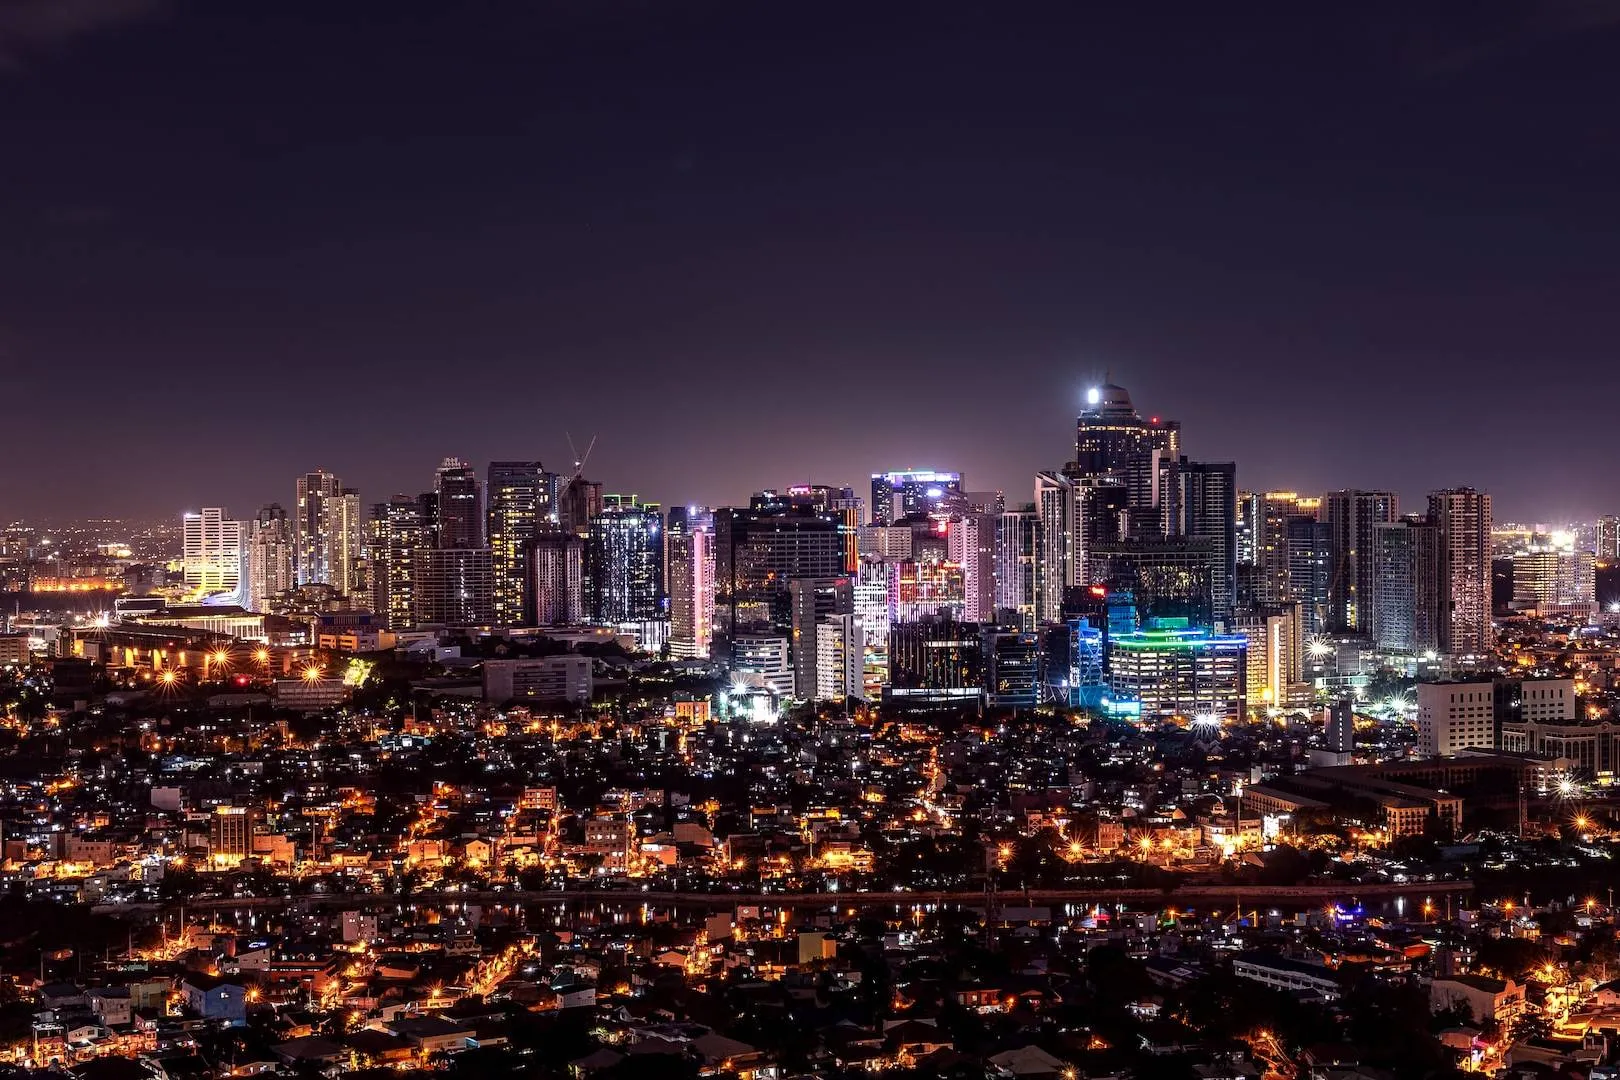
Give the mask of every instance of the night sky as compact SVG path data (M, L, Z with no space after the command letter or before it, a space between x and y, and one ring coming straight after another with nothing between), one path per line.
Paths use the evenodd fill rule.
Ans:
M749 1L0 0L0 377L7 465L0 473L0 516L162 515L220 503L244 517L265 501L291 502L294 474L323 465L373 499L425 489L441 456L534 458L567 469L566 433L599 440L586 472L610 489L670 502L736 503L757 488L810 480L864 486L873 469L932 465L1027 501L1033 471L1067 461L1083 388L1110 369L1144 411L1182 419L1191 456L1237 462L1243 487L1394 487L1413 505L1433 486L1471 483L1497 494L1497 516L1548 520L1620 510L1610 407L1620 389L1620 7L1602 3L1128 5Z

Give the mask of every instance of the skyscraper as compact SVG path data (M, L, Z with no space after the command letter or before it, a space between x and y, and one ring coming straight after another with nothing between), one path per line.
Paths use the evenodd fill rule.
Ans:
M249 523L248 546L248 585L246 590L247 604L250 610L261 612L268 610L268 599L294 588L294 541L291 521L281 504L272 503L263 507Z
M487 475L487 538L491 550L494 579L494 612L497 623L515 625L524 621L532 607L527 589L530 565L529 555L533 542L542 530L551 526L554 517L557 474L546 472L540 461L496 461L489 464Z
M819 643L821 633L849 635L857 624L839 622L836 617L854 617L853 577L841 576L821 578L800 578L789 581L791 645L795 697L805 700L815 700L823 686L818 666L824 652Z
M1294 514L1286 519L1283 537L1287 558L1286 590L1282 602L1293 602L1299 605L1303 629L1309 635L1329 630L1329 605L1332 576L1332 555L1331 532L1328 524L1303 514Z
M584 622L586 617L585 596L585 541L571 532L558 530L541 534L534 542L529 586L534 610L528 613L528 619L538 626L569 626Z
M412 586L416 625L480 625L491 622L493 598L492 570L489 550L485 548L465 548L445 549L424 547L414 552L412 562L413 577Z
M1620 560L1620 518L1613 515L1607 515L1600 518L1597 525L1596 548L1596 557L1599 562L1612 563Z
M344 594L353 591L361 558L362 521L358 492L351 488L344 488L338 477L322 469L299 477L296 486L294 528L296 547L296 576L298 585L327 584Z
M1190 462L1182 458L1177 475L1181 490L1179 505L1182 521L1175 531L1189 538L1207 542L1210 550L1210 586L1213 617L1226 619L1234 609L1236 598L1237 538L1237 493L1234 463Z
M1370 633L1372 628L1375 528L1398 519L1398 496L1386 491L1338 490L1328 493L1323 500L1323 516L1328 526L1332 562L1327 621L1332 629Z
M218 602L243 603L246 599L242 591L244 566L243 531L242 522L228 519L223 508L213 507L183 514L183 578L188 593L196 599Z
M1495 644L1491 618L1491 560L1492 496L1467 487L1440 490L1429 495L1429 517L1439 529L1442 563L1440 644L1443 651L1454 656L1487 657Z
M1077 583L1075 530L1076 508L1075 482L1057 472L1043 471L1036 474L1034 488L1034 503L1036 518L1036 551L1033 606L1037 625L1059 622L1064 589Z
M1373 528L1373 586L1370 629L1375 647L1380 651L1416 656L1440 648L1441 596L1441 550L1439 528L1425 517L1413 515Z
M445 458L436 472L434 490L437 497L437 545L445 549L475 549L484 547L484 527L481 484L475 470L458 458Z
M674 507L668 512L665 536L668 566L667 575L670 605L670 653L675 658L709 658L714 620L715 588L713 513L700 508Z
M1315 531L1294 525L1299 520L1318 521L1321 502L1318 498L1303 497L1292 491L1265 492L1257 501L1255 548L1255 601L1264 604L1278 604L1297 600L1303 604L1309 601L1295 594L1290 581L1300 581L1297 560L1290 551L1290 535L1310 540L1315 551ZM1321 620L1305 612L1306 620L1318 625ZM1325 594L1321 602L1325 608Z
M964 617L967 621L991 622L995 620L995 520L991 514L968 512L950 519L947 534L947 558L962 568L965 600Z
M664 549L662 517L656 504L642 504L634 496L605 496L602 511L590 522L586 545L586 604L590 619L601 626L656 618L662 615Z
M871 524L889 524L904 517L956 509L962 500L962 478L960 473L934 470L904 470L872 475ZM897 496L900 504L896 513L895 500Z
M368 523L368 553L371 566L372 609L389 629L399 629L414 625L417 612L415 597L415 560L429 547L427 523L423 500L406 495L396 495L390 501L373 505Z
M789 622L787 581L800 577L833 577L841 574L845 559L841 516L822 514L804 507L784 506L773 500L756 499L748 508L722 508L714 511L717 631L726 635L727 656L731 637L743 628L786 628Z
M1148 451L1160 450L1166 460L1173 461L1180 457L1180 425L1176 422L1155 417L1145 420L1137 413L1129 394L1123 387L1108 383L1086 391L1086 404L1077 418L1075 470L1080 476L1124 478L1133 458Z
M1019 508L1006 510L996 518L995 557L995 606L998 612L1013 612L1020 630L1030 631L1036 628L1035 589L1037 548L1036 537L1039 521L1033 504L1025 504Z

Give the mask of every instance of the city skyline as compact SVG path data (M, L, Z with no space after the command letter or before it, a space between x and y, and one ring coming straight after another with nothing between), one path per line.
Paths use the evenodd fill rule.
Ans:
M288 499L281 478L324 462L369 495L408 491L437 456L567 462L566 440L600 436L590 471L613 490L716 506L791 480L855 483L870 472L913 465L962 470L977 485L1018 492L1033 469L1056 466L1084 389L1107 374L1187 426L1195 460L1237 462L1245 489L1393 489L1409 501L1455 483L1491 489L1506 515L1539 521L1595 516L1620 503L1591 404L1620 387L1607 351L1620 326L1609 298L1620 150L1594 138L1620 80L1606 53L1617 23L1542 5L1473 4L1464 20L1392 6L1240 17L1199 8L1181 18L1039 6L995 22L967 4L930 5L929 17L832 5L807 22L777 8L497 5L475 20L421 1L391 5L389 18L342 23L311 1L226 9L190 3L85 3L86 16L61 27L25 10L0 24L0 139L28 148L0 180L10 242L0 254L0 348L11 400L66 405L15 410L8 433L36 449L73 430L48 469L11 470L0 482L1 517L151 514ZM775 438L790 402L815 441ZM425 395L436 403L431 441L408 423ZM142 432L140 469L118 453L133 424Z

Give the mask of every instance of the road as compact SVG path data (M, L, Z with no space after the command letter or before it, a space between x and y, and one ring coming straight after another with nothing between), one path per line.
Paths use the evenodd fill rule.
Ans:
M605 889L601 890L488 890L457 892L422 890L406 896L370 893L302 895L293 897L195 899L163 905L103 905L94 910L112 914L162 911L315 909L340 910L405 903L434 905L447 903L500 904L630 903L719 909L745 905L779 907L876 907L922 903L983 906L982 891L924 892L839 892L835 893L679 892ZM1001 906L1116 903L1137 907L1219 907L1241 903L1245 907L1293 907L1351 901L1381 901L1403 896L1419 899L1466 895L1474 890L1471 881L1449 881L1396 884L1263 886L1214 883L1185 883L1170 891L1144 888L1111 888L1003 890L998 896Z

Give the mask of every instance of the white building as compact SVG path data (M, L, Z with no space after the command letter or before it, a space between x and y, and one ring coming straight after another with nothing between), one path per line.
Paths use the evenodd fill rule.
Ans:
M732 670L734 677L747 684L760 686L783 698L793 697L794 688L794 670L791 660L789 635L773 633L741 633L732 640Z
M1495 745L1495 687L1491 681L1426 683L1418 684L1418 749L1425 756L1448 756L1470 748L1494 749Z
M670 607L670 655L677 659L706 659L710 656L715 606L715 560L712 521L694 521L691 514L677 527L676 515L672 510L670 526L666 529Z
M851 614L821 616L817 621L816 640L817 653L815 699L836 701L861 698L863 694L864 632L858 618Z
M183 578L187 591L196 599L216 597L242 603L244 559L242 522L227 519L224 508L213 507L183 514Z

